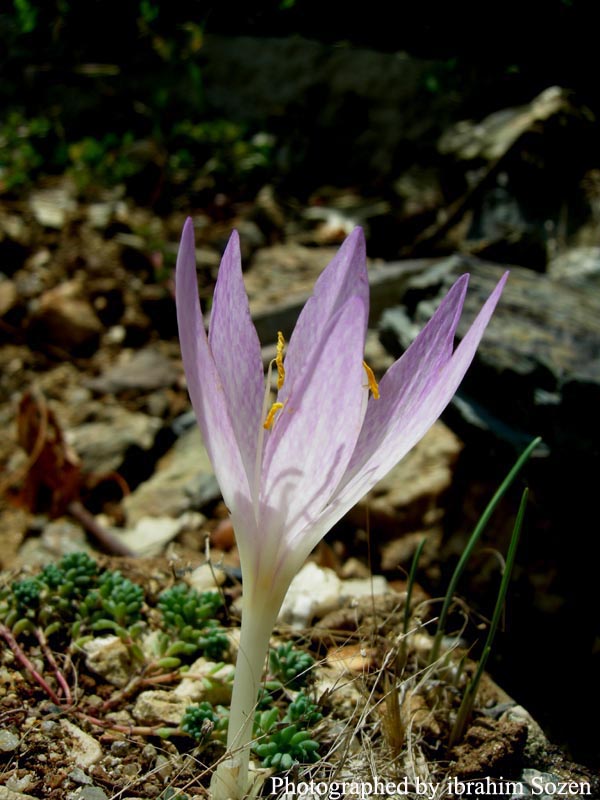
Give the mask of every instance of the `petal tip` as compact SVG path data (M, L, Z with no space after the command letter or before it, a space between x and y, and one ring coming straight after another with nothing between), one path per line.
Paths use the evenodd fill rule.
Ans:
M190 216L184 222L176 264L176 273L178 274L184 271L195 271L196 266L195 243L195 238L193 222Z
M234 229L231 233L221 259L219 273L219 277L215 291L216 292L221 289L221 285L222 281L227 279L227 276L231 276L238 273L241 275L242 270L240 242L238 231Z
M194 235L194 225L192 217L188 216L185 221L183 226L182 233L182 238L192 236Z

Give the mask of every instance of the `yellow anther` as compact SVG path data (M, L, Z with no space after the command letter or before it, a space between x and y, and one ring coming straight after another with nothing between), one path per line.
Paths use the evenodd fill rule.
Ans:
M283 335L279 330L278 334L277 345L277 353L275 361L278 373L277 386L278 390L282 388L285 378L285 371L283 363L283 353L285 345L285 340Z
M370 367L363 359L363 367L367 375L368 386L375 400L379 399L380 397L379 387L372 369Z
M269 430L271 429L274 423L277 412L282 409L284 404L280 402L274 402L271 407L263 424L264 429Z

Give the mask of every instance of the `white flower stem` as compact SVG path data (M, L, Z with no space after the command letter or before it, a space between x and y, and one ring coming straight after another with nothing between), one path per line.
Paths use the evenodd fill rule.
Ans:
M227 798L234 800L241 800L246 796L248 789L248 769L257 699L271 634L282 600L271 591L270 597L268 592L256 602L257 591L244 595L240 643L236 665L230 712L227 743L229 758L218 767L211 785L213 800L223 800Z

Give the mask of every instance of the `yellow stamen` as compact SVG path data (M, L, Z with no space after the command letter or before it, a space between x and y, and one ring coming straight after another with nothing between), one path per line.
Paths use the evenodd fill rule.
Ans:
M370 367L363 359L363 367L367 375L368 386L375 400L378 400L380 397L379 387L372 369Z
M274 402L271 407L269 411L263 424L264 429L269 430L271 429L274 423L277 412L282 409L284 404L280 402Z
M285 340L283 335L279 330L278 334L277 345L277 353L275 361L278 373L277 386L278 390L282 388L285 378L285 369L283 363L283 353L285 345Z

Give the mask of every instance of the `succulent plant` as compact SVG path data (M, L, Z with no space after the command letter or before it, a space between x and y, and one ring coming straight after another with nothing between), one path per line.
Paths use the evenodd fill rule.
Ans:
M317 704L312 701L309 697L302 692L299 692L295 699L289 704L284 717L284 722L296 723L300 722L305 725L313 725L320 721L323 717Z
M262 766L272 768L278 771L289 770L295 763L312 763L317 760L318 756L319 743L311 739L311 733L295 724L282 726L279 722L279 713L277 707L256 716L256 732L260 738L258 743L253 745L253 749L261 759Z
M91 590L80 604L78 614L80 618L89 620L95 630L101 629L104 621L113 622L122 627L127 627L139 620L144 597L143 588L126 578L118 571L105 571L98 579L97 588Z
M180 724L180 729L198 741L206 739L212 732L219 721L219 717L215 712L211 703L204 701L197 705L189 706L186 710Z
M269 651L269 668L271 675L282 683L286 688L298 689L306 684L310 669L314 664L314 660L307 652L294 648L292 642L287 642Z

